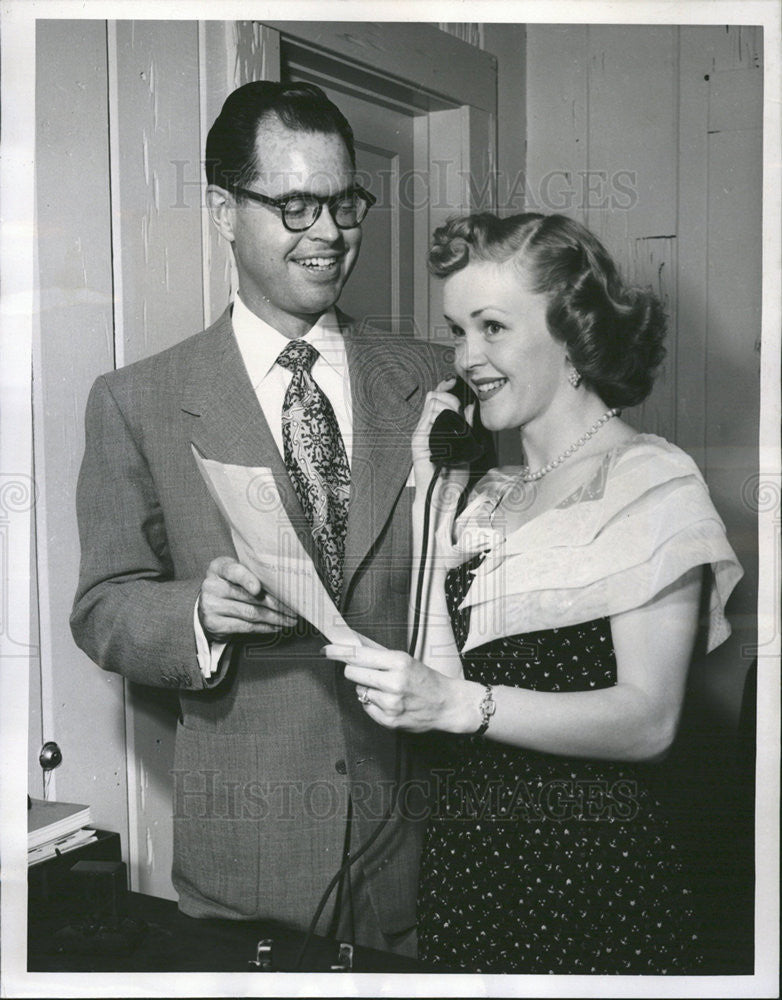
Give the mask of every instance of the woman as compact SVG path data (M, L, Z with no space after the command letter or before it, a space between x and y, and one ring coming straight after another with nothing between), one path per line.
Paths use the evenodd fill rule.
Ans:
M367 713L380 724L414 732L437 731L436 797L425 840L419 891L420 956L445 968L484 972L676 972L698 968L697 930L675 843L646 778L675 737L690 662L704 611L706 649L730 633L722 609L741 572L696 466L683 452L657 436L637 433L620 418L620 409L643 401L664 354L662 309L652 294L625 286L599 240L566 217L526 214L502 220L485 213L451 221L435 233L430 268L444 280L444 312L455 341L456 368L476 393L482 422L489 431L520 427L525 464L521 469L492 471L478 486L454 524L455 497L467 474L452 471L434 493L439 526L432 549L425 636L418 658L387 650L326 646L326 655L343 661ZM431 424L441 409L457 406L443 383L429 398L413 443L416 484L415 525L420 537L423 497L433 473L426 445Z

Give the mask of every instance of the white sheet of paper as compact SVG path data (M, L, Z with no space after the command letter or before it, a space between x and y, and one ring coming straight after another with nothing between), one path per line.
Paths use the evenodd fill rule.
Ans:
M268 468L231 465L206 458L192 445L194 457L210 493L230 527L238 558L260 579L266 589L297 614L311 623L333 643L373 645L347 625L322 582L310 557L302 545L286 513L272 473Z

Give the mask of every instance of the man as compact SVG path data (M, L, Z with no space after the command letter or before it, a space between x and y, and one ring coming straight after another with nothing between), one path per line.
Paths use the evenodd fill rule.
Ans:
M238 297L212 327L165 352L98 379L88 402L86 450L77 492L83 564L71 624L77 643L101 666L141 683L178 688L181 708L174 764L174 879L183 912L197 917L272 918L306 929L326 886L343 861L373 834L387 805L395 773L396 739L369 720L341 668L319 653L325 638L291 616L237 560L228 529L199 476L190 443L210 459L271 470L289 518L350 626L385 646L405 648L410 557L410 437L426 393L446 374L442 350L356 326L334 308L359 253L362 220L373 199L355 184L353 136L345 118L316 86L255 82L230 94L207 139L208 207L217 230L231 243L238 271ZM413 954L418 831L396 811L327 906L317 929L375 947ZM299 453L302 438L315 452ZM401 777L409 775L405 750Z

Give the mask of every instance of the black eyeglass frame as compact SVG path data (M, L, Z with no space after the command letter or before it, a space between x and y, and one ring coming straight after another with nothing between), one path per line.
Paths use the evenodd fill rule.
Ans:
M303 232L312 227L321 215L324 204L328 205L331 216L338 229L345 230L357 227L362 223L371 207L375 204L377 199L369 192L359 185L333 195L323 196L309 193L297 192L277 198L273 198L237 185L231 185L228 189L233 193L279 210L282 223L287 230L293 232ZM316 213L310 223L300 228L293 227L287 222L285 209L288 203L297 199L302 199L317 203ZM363 200L363 213L359 203L356 222L349 225L342 225L337 221L334 209L338 202L350 194L358 194Z

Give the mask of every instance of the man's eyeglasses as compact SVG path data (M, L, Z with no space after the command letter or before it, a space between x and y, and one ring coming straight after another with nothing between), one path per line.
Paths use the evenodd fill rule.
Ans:
M293 232L301 232L311 227L320 216L324 204L328 206L332 219L339 229L349 229L358 226L364 219L369 209L376 201L375 197L359 186L330 196L321 196L305 193L297 193L277 198L273 198L239 186L232 186L231 190L238 195L277 209L280 213L282 222L286 229Z

